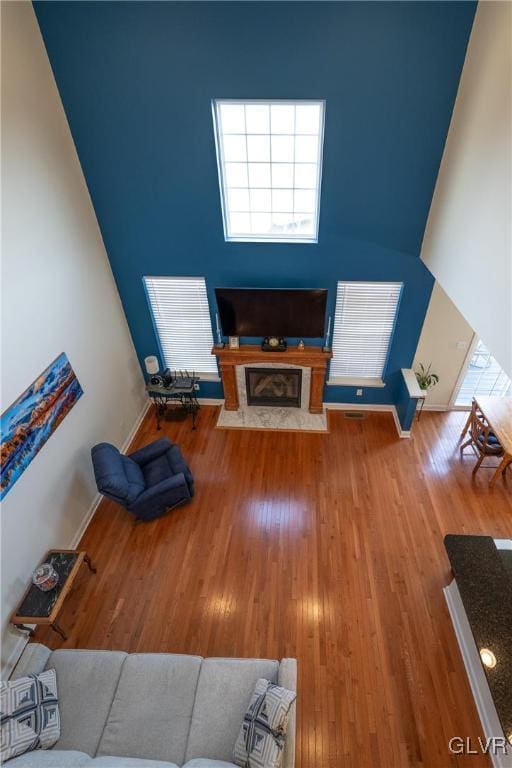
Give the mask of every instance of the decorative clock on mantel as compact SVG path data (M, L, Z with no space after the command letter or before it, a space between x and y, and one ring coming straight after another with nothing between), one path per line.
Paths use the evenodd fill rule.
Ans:
M285 351L287 348L287 343L285 339L281 337L275 336L267 336L263 339L261 347L262 351L268 352L272 352Z

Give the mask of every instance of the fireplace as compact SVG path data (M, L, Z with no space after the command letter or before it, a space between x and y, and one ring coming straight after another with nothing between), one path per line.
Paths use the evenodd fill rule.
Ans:
M302 369L278 368L246 367L245 371L247 403L249 405L292 407L301 408Z

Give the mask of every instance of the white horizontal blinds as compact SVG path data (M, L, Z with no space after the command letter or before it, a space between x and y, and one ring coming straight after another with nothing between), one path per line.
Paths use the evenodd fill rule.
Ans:
M201 373L218 373L215 359L211 353L213 340L205 279L200 277L145 277L144 279L166 366L172 369L184 369Z
M316 240L318 231L318 216L322 155L324 115L324 103L320 101L247 102L217 100L215 106L218 158L226 239L265 240Z
M394 325L402 283L338 282L333 341L333 357L330 368L330 377L372 378L377 379L382 378Z

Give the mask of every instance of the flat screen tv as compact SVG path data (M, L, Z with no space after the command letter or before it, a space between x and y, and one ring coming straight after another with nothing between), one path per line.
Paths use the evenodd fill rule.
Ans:
M274 336L305 338L320 338L324 336L327 295L327 289L264 289L242 288L216 288L215 292L222 328L224 335L249 337Z

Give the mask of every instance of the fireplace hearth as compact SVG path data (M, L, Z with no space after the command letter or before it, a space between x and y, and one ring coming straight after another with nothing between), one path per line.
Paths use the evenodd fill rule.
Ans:
M259 406L290 407L301 408L302 369L280 368L245 367L247 405Z

